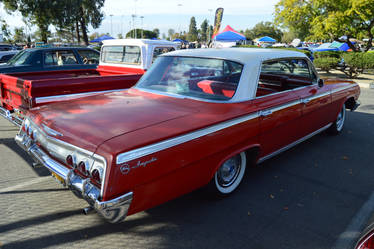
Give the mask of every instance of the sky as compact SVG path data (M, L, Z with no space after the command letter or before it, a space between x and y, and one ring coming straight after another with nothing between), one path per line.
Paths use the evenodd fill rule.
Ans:
M210 24L214 24L214 18L215 10L219 7L223 7L224 11L221 29L228 25L232 26L235 30L244 30L248 28L252 28L256 23L263 21L273 21L274 5L280 0L261 0L257 1L229 0L157 0L106 0L103 10L106 15L101 25L98 29L94 30L90 28L90 33L96 32L101 33L108 33L115 37L120 33L126 34L133 26L132 15L137 15L134 19L136 27L151 30L158 28L161 34L164 33L167 35L168 29L173 29L177 32L182 31L188 31L188 26L193 15L196 19L198 29L205 18ZM16 13L11 15L6 14L2 5L0 8L0 16L6 20L11 29L25 25L22 21L21 15Z

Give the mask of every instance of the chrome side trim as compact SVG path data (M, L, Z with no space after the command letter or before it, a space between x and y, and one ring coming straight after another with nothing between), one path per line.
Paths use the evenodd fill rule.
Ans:
M350 85L343 87L332 90L332 93L335 93L340 91L345 90L349 88L353 88L355 85L350 84Z
M46 102L57 101L61 101L74 99L83 97L90 96L96 94L121 91L128 89L128 88L125 89L117 89L102 91L98 91L81 93L71 94L61 95L57 95L45 97L38 97L35 99L35 103L37 104L48 103Z
M300 139L278 150L270 154L263 157L258 160L258 163L262 163L262 162L275 156L293 147L306 140L323 131L330 127L332 123L329 123L329 124L315 131Z
M143 147L126 152L118 155L116 161L117 164L121 164L138 158L143 157L156 152L193 140L204 136L227 128L259 117L259 113L257 111L256 113L250 114L221 123L205 128L183 135Z
M329 90L328 92L326 92L314 95L314 96L307 97L306 99L311 100L309 101L313 100L326 96L330 95L331 94Z
M301 103L301 100L299 99L297 100L296 100L289 102L285 104L270 108L269 108L265 110L269 110L273 112L273 113L290 107L297 105Z

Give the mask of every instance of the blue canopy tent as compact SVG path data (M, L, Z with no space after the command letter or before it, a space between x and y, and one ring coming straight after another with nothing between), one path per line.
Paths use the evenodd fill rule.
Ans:
M104 40L114 39L114 38L107 35L104 35L100 37L92 40L91 39L90 43L98 43L103 41Z
M258 39L257 38L257 42L261 42L274 43L276 42L276 40L270 37L266 36L265 36L263 37L262 37Z
M242 34L236 31L231 27L228 24L225 29L214 37L214 40L218 41L229 42L235 42L243 40L246 40L246 37Z
M184 43L188 43L188 41L177 38L178 39L174 39L173 42L179 42Z

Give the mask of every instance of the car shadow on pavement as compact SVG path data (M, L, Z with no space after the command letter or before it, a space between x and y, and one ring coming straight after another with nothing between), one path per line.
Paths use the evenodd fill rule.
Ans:
M0 195L15 194L33 193L52 192L56 192L67 191L69 190L66 188L61 188L57 189L46 189L30 190L20 190L14 191L0 192Z
M17 145L14 139L10 138L3 138L1 139L0 140L0 144L2 144L7 147L11 150L13 151L29 165L38 176L46 176L50 175L49 170L44 167L34 167L32 166L34 161L32 159L28 154Z

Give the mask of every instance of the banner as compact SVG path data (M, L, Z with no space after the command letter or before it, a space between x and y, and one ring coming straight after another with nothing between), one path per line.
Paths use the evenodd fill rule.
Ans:
M223 14L224 9L222 8L217 8L215 15L214 26L212 38L216 36L218 33L221 25Z

